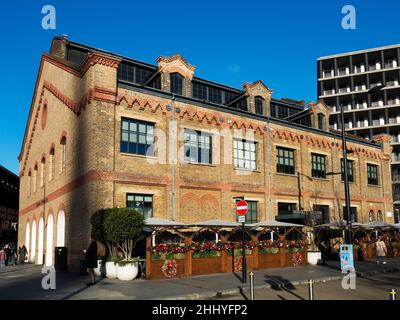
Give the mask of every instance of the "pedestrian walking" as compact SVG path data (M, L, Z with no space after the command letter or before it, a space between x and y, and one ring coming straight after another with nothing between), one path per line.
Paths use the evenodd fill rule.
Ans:
M86 285L90 286L95 284L95 277L94 268L97 268L97 243L92 234L91 236L91 242L88 248L85 253L85 257L86 267L88 271L90 278L90 282Z
M376 243L375 244L376 249L377 263L380 264L386 264L387 262L383 260L386 255L387 253L387 248L385 243L382 238L382 236L379 236Z
M27 250L24 244L21 248L20 246L19 253L19 263L23 264L24 263L27 256Z
M11 250L9 244L6 244L4 248L5 254L5 265L6 267L9 263L9 259L11 255Z
M5 251L3 247L1 247L0 250L0 268L4 268L5 266L6 255Z

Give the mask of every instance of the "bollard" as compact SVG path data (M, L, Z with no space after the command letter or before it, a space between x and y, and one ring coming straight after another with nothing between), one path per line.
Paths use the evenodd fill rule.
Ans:
M308 282L308 286L309 300L314 300L314 287L313 289L314 281L311 279L309 279Z
M389 296L390 300L396 300L396 295L397 293L395 289L392 289L390 293L389 291Z
M250 300L254 300L254 272L250 272Z

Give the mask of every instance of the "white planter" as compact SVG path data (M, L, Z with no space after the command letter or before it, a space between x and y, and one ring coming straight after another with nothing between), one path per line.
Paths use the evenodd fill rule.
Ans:
M93 269L95 270L94 271L95 275L101 277L99 276L104 276L106 275L105 264L104 266L102 260L98 260L97 263L98 267Z
M130 281L136 278L136 277L138 273L138 264L136 263L130 263L123 266L121 266L117 265L117 277L119 280L126 281Z
M117 267L114 262L106 262L105 273L106 271L106 277L110 279L114 279L117 278Z
M317 265L318 261L322 260L321 259L321 252L317 251L312 251L314 252L307 252L308 263L312 265Z

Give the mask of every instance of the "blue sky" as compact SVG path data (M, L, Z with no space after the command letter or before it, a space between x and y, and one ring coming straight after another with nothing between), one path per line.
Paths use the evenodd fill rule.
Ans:
M1 96L0 115L0 164L17 173L19 164L17 159L23 138L39 64L42 52L48 52L53 35L68 34L69 39L151 63L160 55L182 54L189 62L197 67L196 76L240 88L242 82L260 79L273 90L275 98L287 97L309 101L316 101L316 59L320 56L380 46L400 43L399 22L400 2L396 0L368 1L303 0L261 1L210 0L202 1L100 1L15 0L2 2L0 16L0 31L3 48L0 52L0 92ZM341 9L348 3L356 8L356 30L343 30L341 26ZM56 30L45 30L41 27L42 7L49 4L56 8Z

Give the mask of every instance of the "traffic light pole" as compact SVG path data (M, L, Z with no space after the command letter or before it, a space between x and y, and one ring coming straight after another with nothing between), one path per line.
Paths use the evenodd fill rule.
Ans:
M345 132L344 109L343 105L341 109L342 143L344 168L344 185L345 197L346 225L346 229L345 240L346 244L352 244L352 224L350 204L350 194L349 190L348 171L347 154L346 137Z

